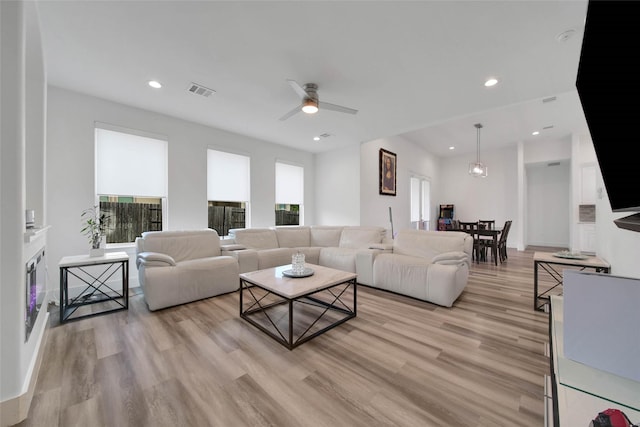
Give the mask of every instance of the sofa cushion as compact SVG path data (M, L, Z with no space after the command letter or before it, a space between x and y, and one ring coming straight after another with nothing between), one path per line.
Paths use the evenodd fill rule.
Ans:
M144 276L140 283L143 290L145 300L150 310L154 311L159 309L202 299L226 293L237 291L239 284L238 277L239 271L237 262L234 258L226 256L219 256L199 259L186 260L176 266L143 268L140 273Z
M320 249L319 264L323 266L349 272L356 273L356 256L357 250L351 248L329 247L324 247Z
M282 226L275 228L278 243L280 248L310 247L310 229L306 226Z
M297 250L290 248L275 248L273 249L267 249L261 250L257 252L258 260L258 269L270 268L283 265L291 264L292 260L292 256Z
M294 249L293 253L298 252L305 254L305 263L315 264L319 264L319 260L320 252L322 248L320 247L299 247Z
M431 264L430 260L420 257L392 254L381 254L376 257L373 270L374 282L374 286L378 288L425 300L427 299L427 271Z
M267 249L274 249L279 247L275 230L267 228L250 228L248 229L237 229L229 230L230 235L232 235L236 243L245 246L246 248L250 248L258 250Z
M166 254L172 257L177 263L186 260L212 257L221 255L220 244L220 240L216 231L212 229L205 229L203 230L169 231L154 231L142 233L143 247L143 252L156 252Z
M431 260L438 255L445 252L465 252L465 238L470 237L467 233L461 232L412 230L409 229L405 230L400 230L394 240L393 247L393 254L416 256Z
M360 226L356 227L352 226L345 226L342 231L339 243L339 247L344 248L357 248L365 249L370 247L370 244L378 244L382 242L386 231L381 227L364 227Z
M339 245L341 234L344 227L338 226L312 226L310 229L311 246L324 247L338 247Z
M450 265L434 264L424 258L405 255L389 254L381 254L375 258L373 273L373 279L375 287L428 301L446 307L451 307L456 300L461 294L467 283L469 268L465 260L458 261L458 265Z

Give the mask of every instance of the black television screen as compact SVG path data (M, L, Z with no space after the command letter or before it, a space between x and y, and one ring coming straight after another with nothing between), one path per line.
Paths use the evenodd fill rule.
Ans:
M639 147L640 131L640 1L589 0L587 7L587 13L576 83L577 90L594 147L611 207L614 212L640 211L640 188L636 186L640 179L640 157L636 154Z

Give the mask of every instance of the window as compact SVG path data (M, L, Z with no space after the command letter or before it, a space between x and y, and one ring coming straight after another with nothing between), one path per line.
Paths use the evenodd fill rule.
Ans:
M301 225L303 221L304 180L304 168L299 166L276 162L275 176L276 186L275 225Z
M415 177L410 177L410 183L411 205L410 209L411 213L411 224L417 229L430 229L430 181L423 178Z
M96 195L99 201L99 209L109 217L107 236L107 243L131 243L145 231L162 230L165 220L162 212L166 210L167 188L167 157L168 142L164 139L146 136L136 131L121 132L108 125L95 128Z
M247 156L209 149L207 149L207 187L208 209L208 227L216 230L220 236L228 235L228 230L235 228L245 228L250 222L248 217L250 196L250 158Z

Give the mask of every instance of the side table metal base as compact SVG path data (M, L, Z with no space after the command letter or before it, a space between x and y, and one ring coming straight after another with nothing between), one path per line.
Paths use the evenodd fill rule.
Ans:
M553 295L553 291L559 288L558 292L561 294L561 289L563 282L563 278L562 269L567 268L582 270L590 269L596 272L610 273L610 266L602 260L596 257L590 257L585 260L577 260L555 257L551 253L539 252L534 252L534 297L533 306L534 310L539 311L547 312L550 300L550 296ZM546 272L552 280L552 285L544 290L540 290L539 279L539 270L541 269Z
M60 272L60 323L72 320L76 320L92 316L128 309L128 302L129 256L124 252L117 252L98 257L81 256L67 257L63 258L59 264ZM70 298L69 291L69 278L73 278L81 284L82 288L76 296ZM118 272L121 276L121 289L116 288L113 283L117 277Z

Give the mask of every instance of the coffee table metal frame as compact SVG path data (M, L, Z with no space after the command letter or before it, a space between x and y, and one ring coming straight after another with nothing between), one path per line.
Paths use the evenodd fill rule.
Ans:
M553 253L541 252L534 252L534 298L533 305L535 311L546 311L545 308L550 300L550 292L563 284L562 266L576 268L580 271L588 269L592 269L596 272L610 273L610 265L601 259L597 257L592 256L585 259L577 259L554 257ZM539 267L548 273L555 282L552 286L542 292L539 287Z
M344 278L337 281L326 281L321 285L300 294L291 294L272 283L266 284L252 278L250 273L240 274L239 300L240 316L254 326L290 350L347 321L357 316L357 289L356 274L342 272ZM323 309L305 330L298 336L294 338L294 307L295 303L312 305ZM269 308L286 303L288 312L288 328L283 330L277 326L277 322L269 315ZM290 278L282 276L282 271L291 268L290 264L266 270L273 270L273 274L278 280L291 281L302 284L303 281L318 280L312 276L303 278ZM345 315L325 327L312 333L310 331L329 311L340 313ZM258 313L264 314L273 328L274 332L253 319L253 315ZM341 299L350 288L353 293L352 307ZM330 302L313 296L323 292L328 293ZM263 300L270 295L276 296L276 301L263 304ZM245 310L243 307L245 294L249 297L251 302ZM306 264L315 270L333 270L323 267ZM258 295L254 290L254 286L266 292L264 295Z

